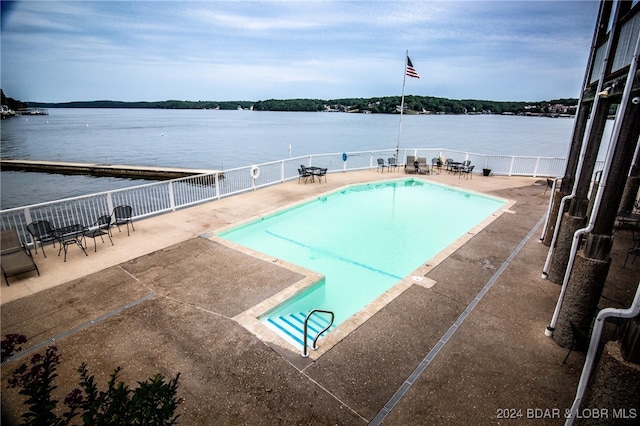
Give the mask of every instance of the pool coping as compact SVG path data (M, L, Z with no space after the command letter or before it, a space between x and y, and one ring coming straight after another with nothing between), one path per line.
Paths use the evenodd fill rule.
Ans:
M232 318L236 322L266 344L274 345L300 354L303 350L261 322L259 318L276 309L290 298L300 294L324 279L324 275L276 257L256 251L218 236L226 231L246 225L264 217L309 203L321 197L353 187L376 183L372 181L345 185L266 212L255 215L241 222L226 226L201 236L219 244L266 262L270 262L296 273L301 274L304 278ZM368 320L412 286L416 285L429 289L433 288L438 282L426 277L429 272L497 219L504 213L515 213L510 209L517 203L515 201L469 189L463 189L415 176L388 180L384 182L414 180L419 179L428 183L503 201L504 205L442 250L384 292L359 311L337 326L329 333L318 338L318 348L307 352L310 359L316 361Z

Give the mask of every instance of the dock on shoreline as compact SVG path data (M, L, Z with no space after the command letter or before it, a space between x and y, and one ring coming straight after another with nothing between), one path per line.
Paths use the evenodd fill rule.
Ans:
M0 159L0 166L3 171L21 171L51 173L74 175L85 175L105 177L112 177L155 180L166 180L208 173L218 173L218 170L198 169L178 168L151 166L117 165L109 164L66 162L31 160Z

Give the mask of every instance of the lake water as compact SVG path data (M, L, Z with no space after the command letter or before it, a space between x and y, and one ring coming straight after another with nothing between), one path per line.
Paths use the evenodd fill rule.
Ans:
M399 116L369 114L195 110L115 109L49 109L49 116L22 116L1 121L0 154L2 158L145 165L215 169L225 169L309 154L348 152L395 148L398 141ZM522 155L566 157L574 121L570 119L489 115L404 115L402 125L400 148L443 148L485 154ZM54 175L18 172L1 172L1 209L5 209L140 184L137 180Z

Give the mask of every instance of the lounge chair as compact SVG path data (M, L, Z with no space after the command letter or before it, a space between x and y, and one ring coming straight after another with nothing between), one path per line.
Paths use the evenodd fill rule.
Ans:
M381 168L382 170L383 173L385 169L386 168L389 166L384 162L384 159L382 158L378 158L377 161L378 166L377 170L378 172Z
M421 174L429 174L430 172L430 167L427 163L426 157L417 157L416 173Z
M121 232L120 225L126 224L127 228L128 235L129 237L129 224L131 224L131 228L135 231L132 220L132 207L127 205L122 205L114 208L112 215L114 219L113 223L118 227L119 232Z
M405 173L409 173L412 174L417 172L416 166L415 165L416 161L416 157L414 156L407 156L407 158L406 162L404 166L405 170Z
M7 285L9 286L8 277L18 275L35 270L40 276L38 268L28 248L24 246L20 240L16 230L12 228L1 232L0 238L1 250L1 254L0 265Z
M39 242L42 248L43 255L46 259L46 253L44 249L44 243L49 242L53 242L55 248L55 236L53 232L53 228L48 221L40 220L42 221L34 221L27 226L28 233L29 232L33 238L34 248L37 255L37 243Z
M112 246L114 245L112 240L110 227L111 225L111 216L107 215L102 215L104 216L99 217L97 221L89 227L85 227L83 231L83 238L85 242L85 248L86 246L86 238L88 237L94 239L94 252L97 252L96 238L100 237L103 243L104 243L103 235L107 235L111 242Z

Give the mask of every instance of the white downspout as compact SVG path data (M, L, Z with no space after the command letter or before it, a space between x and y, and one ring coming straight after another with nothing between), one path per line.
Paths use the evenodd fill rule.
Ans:
M599 187L596 198L588 226L578 230L574 234L569 259L567 264L560 293L556 305L550 325L545 328L545 335L548 337L552 337L555 329L566 290L579 245L581 236L589 232L593 229L595 218L593 213L596 212L599 206L603 191L603 187Z
M549 203L547 210L546 217L541 236L539 240L540 243L542 243L546 235L547 227L552 207L557 184L558 181L562 179L563 178L557 177L555 178L554 178L550 196Z
M588 350L577 389L576 396L572 405L570 413L565 422L565 426L571 426L577 414L585 391L588 384L591 372L596 356L604 322L608 317L625 318L633 318L640 314L640 282L639 284L632 305L627 309L606 308L601 310L597 316L593 329Z
M546 327L545 334L547 337L551 337L555 329L567 286L578 248L581 236L591 231L593 228L605 188L606 188L609 173L611 169L611 158L617 146L624 116L624 110L622 110L616 119L607 151L604 170L603 168L602 180L597 192L594 205L592 209L589 222L587 227L578 230L574 233L569 260L567 264L560 294L556 306L550 325ZM634 56L631 62L626 81L620 105L624 107L628 104L638 63L638 57L640 49L640 32L636 42Z

